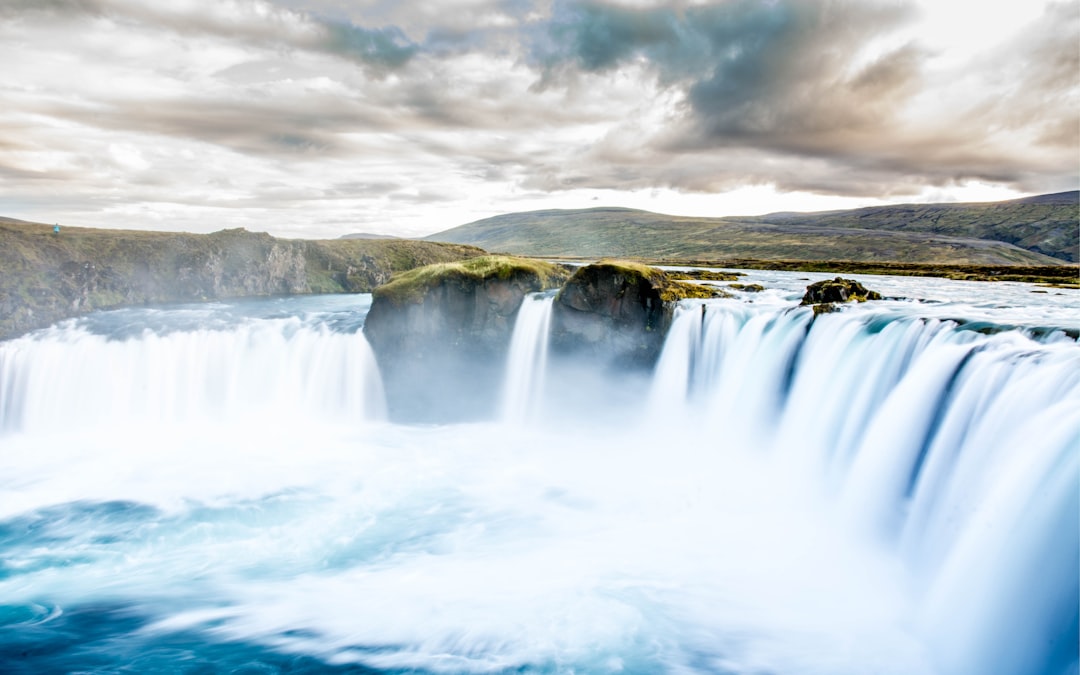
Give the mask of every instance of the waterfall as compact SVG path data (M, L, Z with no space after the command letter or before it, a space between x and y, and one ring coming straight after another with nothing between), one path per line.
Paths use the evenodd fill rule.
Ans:
M1025 673L1037 663L1056 673L1075 661L1080 532L1080 350L1073 340L1040 340L1015 330L985 336L950 321L849 312L812 317L808 309L752 310L724 302L683 308L677 315L654 378L653 400L666 400L661 416L682 405L688 417L699 419L721 454L747 445L776 458L781 470L812 476L833 499L838 517L857 533L898 551L920 594L920 629L934 647L942 672Z
M0 344L0 432L17 431L34 432L143 423L157 424L184 423L249 415L273 419L288 419L310 414L357 420L381 419L386 415L382 386L373 354L361 332L335 333L323 325L306 325L295 319L277 319L246 323L226 330L188 330L160 334L148 331L119 340L67 324Z
M544 387L548 347L548 337L554 298L551 294L533 293L525 296L515 322L508 356L501 400L501 419L513 422L523 422L535 415L539 407Z
M985 289L1002 323L947 320L955 306L909 302L864 303L819 316L782 294L690 302L678 308L653 374L594 369L583 359L546 359L551 296L527 295L515 322L498 422L430 425L364 422L384 415L379 370L360 330L369 300L362 297L276 299L102 312L0 345L0 672L175 671L177 658L209 670L367 669L373 672L583 672L826 673L830 675L1077 675L1080 616L1080 346L1036 311L1016 330L1006 285ZM1080 306L1080 295L1037 299Z

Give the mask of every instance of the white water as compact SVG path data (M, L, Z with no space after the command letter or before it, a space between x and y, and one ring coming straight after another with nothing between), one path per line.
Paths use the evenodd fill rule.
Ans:
M147 332L135 338L118 340L76 329L57 329L6 343L0 351L0 431L22 430L28 433L99 426L114 428L116 424L166 424L235 419L244 416L287 417L328 416L358 420L383 419L385 402L373 353L361 334L332 333L324 327L314 329L289 319L275 319L239 326L231 330L200 330L159 334Z
M1048 643L1075 645L1075 616L1078 599L1080 479L1080 350L1073 341L1040 344L1016 331L987 336L936 319L904 318L881 323L881 316L866 310L821 316L809 327L810 310L758 311L718 304L681 308L658 368L651 397L661 415L681 414L686 424L705 425L706 435L722 447L763 449L780 464L778 471L800 474L829 494L830 507L855 537L893 551L911 579L910 593L916 630L933 649L933 664L946 673L1023 673L1050 658Z
M97 603L119 603L151 618L140 637L192 630L209 642L242 641L341 663L432 672L614 672L995 675L1075 672L1080 428L1080 348L1073 342L1038 343L1018 332L987 336L922 316L913 302L866 305L815 320L783 293L766 293L749 302L724 301L689 307L679 315L648 393L637 408L611 412L608 400L624 405L633 381L610 375L612 396L537 422L426 426L386 425L365 389L376 373L365 364L342 378L347 363L368 364L355 320L339 331L329 317L246 316L168 331L130 329L146 318L126 316L123 331L70 325L0 345L4 430L0 436L0 594L6 604L39 604L50 617ZM532 370L541 357L524 349L508 362ZM525 411L543 391L534 378L522 405ZM543 323L521 315L539 344ZM105 354L125 365L107 371ZM212 406L198 397L216 391Z
M514 423L523 423L534 419L538 413L537 407L543 399L548 349L548 337L554 298L551 294L530 294L524 298L514 325L506 367L505 381L500 401L502 419Z

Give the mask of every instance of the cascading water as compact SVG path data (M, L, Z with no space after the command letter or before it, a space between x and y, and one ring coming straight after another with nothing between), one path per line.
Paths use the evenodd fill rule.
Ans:
M521 423L533 418L537 413L536 409L542 397L547 363L548 337L554 298L552 294L533 293L524 297L512 334L501 401L501 418L509 422Z
M895 296L978 290L987 307L884 301L817 317L797 303L798 275L760 274L772 290L749 297L680 307L648 391L634 399L638 379L606 372L610 393L569 409L536 408L575 384L562 378L543 383L549 298L529 297L518 317L498 422L423 426L362 423L382 416L378 374L359 329L367 298L311 299L107 313L0 344L0 669L15 673L205 670L209 672L463 672L969 675L1077 674L1080 429L1080 347L1063 333L1043 329L1080 309L1080 294L1031 298L1025 287L883 278L874 285ZM986 335L946 319L950 313L1037 327Z
M934 647L936 664L946 673L1066 672L1076 664L1080 551L1080 350L1071 340L1042 344L1016 330L987 336L946 321L910 318L889 320L868 312L812 317L809 309L755 312L722 304L680 307L655 378L652 401L667 401L662 414L681 408L688 419L705 419L711 439L765 449L791 470L820 480L824 490L836 494L836 512L857 534L893 548L913 575L919 628Z
M56 329L0 345L0 431L22 430L30 433L42 430L141 423L167 424L250 415L269 416L307 414L324 414L361 420L385 417L382 388L372 352L362 334L333 333L325 327L308 327L293 319L277 319L220 330L198 330L158 334L150 332L121 341L73 327Z

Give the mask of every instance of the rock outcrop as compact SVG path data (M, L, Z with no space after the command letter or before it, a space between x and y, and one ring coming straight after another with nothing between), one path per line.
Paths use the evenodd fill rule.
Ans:
M867 289L855 280L847 279L838 276L833 279L816 282L808 286L800 305L812 305L815 316L822 314L838 311L837 303L854 302L864 302L868 300L882 300L880 293Z
M825 280L811 284L807 288L801 303L803 305L813 305L827 303L838 303L855 301L862 302L869 300L878 300L883 297L878 292L866 289L862 284L854 280L839 277L829 280Z
M93 310L135 304L197 301L236 297L310 293L367 292L390 279L391 274L425 264L463 259L484 253L476 248L401 240L286 240L238 229L202 234L105 230L65 227L57 235L49 225L0 220L0 340Z
M723 292L711 286L674 281L660 269L624 261L603 261L578 269L557 295L552 320L551 347L557 354L582 356L602 365L649 368L655 363L670 325L675 305L680 299L715 297Z
M432 265L412 270L377 288L363 330L379 361L392 417L405 421L437 422L488 417L494 410L516 314L526 294L556 287L570 275L560 266L540 261L502 256L486 256L458 263Z

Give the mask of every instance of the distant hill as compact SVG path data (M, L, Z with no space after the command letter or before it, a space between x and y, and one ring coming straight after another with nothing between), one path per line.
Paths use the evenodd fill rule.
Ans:
M339 237L339 239L358 239L367 240L390 239L398 239L400 238L392 235L365 233L349 233Z
M1078 260L1077 240L1080 215L1077 191L1008 202L965 204L902 205L820 213L780 213L754 217L708 218L675 216L622 208L601 208L578 210L547 210L508 214L481 220L425 237L426 240L477 245L487 250L533 256L631 257L674 260L835 260L980 265L1056 265Z
M734 220L785 225L921 233L1006 242L1024 249L1072 262L1080 261L1080 191L1071 191L1000 202L980 203L909 204L815 213L778 213L749 218L740 217Z

